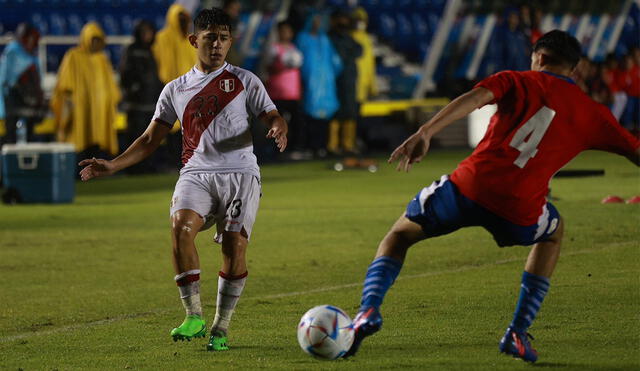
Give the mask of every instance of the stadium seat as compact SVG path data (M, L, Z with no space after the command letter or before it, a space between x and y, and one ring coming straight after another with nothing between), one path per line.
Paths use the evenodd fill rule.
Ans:
M107 14L102 17L101 22L102 25L106 34L109 35L119 35L120 33L120 28L118 23L114 17L110 14Z
M414 12L410 14L413 31L416 34L422 37L428 35L430 32L430 28L425 16L424 17L422 13Z
M414 40L414 36L412 24L409 18L406 14L402 13L396 13L395 18L395 22L396 26L395 31L396 41L397 39L396 45L398 49L404 52L409 52L412 48Z
M126 14L121 16L120 17L120 26L121 34L124 35L132 35L135 24L135 20L134 19L131 15Z
M49 17L49 34L54 35L65 35L67 32L67 27L66 23L65 18L58 13L51 13Z
M393 17L388 14L384 13L375 13L373 17L374 22L372 22L374 25L378 34L382 37L388 40L392 39L396 33L396 22Z
M30 22L37 27L41 34L46 35L50 33L50 31L48 23L45 17L44 17L39 13L33 13L30 18Z
M72 13L68 15L67 16L68 33L74 35L79 35L81 30L83 26L83 21L78 14Z

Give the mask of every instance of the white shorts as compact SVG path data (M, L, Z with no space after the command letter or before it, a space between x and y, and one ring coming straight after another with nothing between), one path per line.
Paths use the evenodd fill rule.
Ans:
M260 180L255 175L247 173L191 173L180 175L176 184L170 207L170 215L181 209L193 210L203 218L205 223L200 230L206 230L216 223L217 229L216 242L221 242L222 231L240 232L244 228L249 238L257 214L261 192Z

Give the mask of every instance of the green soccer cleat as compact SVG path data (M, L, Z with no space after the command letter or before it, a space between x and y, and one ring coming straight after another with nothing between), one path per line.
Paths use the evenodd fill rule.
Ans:
M206 331L205 321L198 315L188 315L183 322L179 327L175 328L171 331L171 335L174 341L174 342L178 340L184 341L185 340L189 341L193 338L205 337Z
M229 350L227 343L227 335L223 332L215 331L210 337L209 342L206 347L208 351L224 351Z

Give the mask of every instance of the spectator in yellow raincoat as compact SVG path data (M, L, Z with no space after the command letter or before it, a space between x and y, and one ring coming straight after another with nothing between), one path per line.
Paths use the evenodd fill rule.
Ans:
M165 25L156 35L152 50L157 63L159 77L164 85L186 73L195 66L197 59L196 50L190 43L188 39L190 31L191 17L188 11L181 4L175 3L167 10ZM168 170L174 170L181 166L181 144L182 140L178 121L176 121L164 144L158 149L156 157L165 158L168 165Z
M373 46L371 38L367 31L368 19L368 15L362 7L358 7L354 11L352 15L355 20L356 24L355 30L351 34L354 40L360 44L362 48L362 54L356 61L358 71L357 88L357 101L361 104L367 101L369 98L378 94L376 79L376 70L375 57L373 53Z
M93 151L97 145L100 151L107 152L114 155L119 151L115 127L116 107L121 97L120 92L114 80L112 65L103 50L105 46L105 34L96 22L89 22L81 29L79 45L70 49L64 56L58 71L57 81L51 101L51 106L55 116L58 141L74 143L77 152Z
M157 33L152 49L154 55L158 66L158 73L161 81L165 84L186 73L196 64L196 49L192 47L188 39L190 22L190 16L187 10L181 5L174 3L169 9L167 13L165 27Z

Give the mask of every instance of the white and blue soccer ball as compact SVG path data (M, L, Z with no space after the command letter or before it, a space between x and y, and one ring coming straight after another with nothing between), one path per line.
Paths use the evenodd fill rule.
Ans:
M354 337L353 323L350 317L341 309L337 307L329 305L321 305L313 308L308 311L302 316L297 329L297 335L299 344L303 351L319 359L331 360L339 358L347 352L353 343Z

